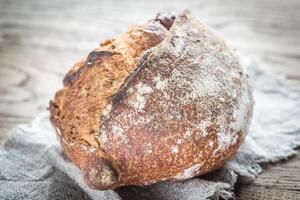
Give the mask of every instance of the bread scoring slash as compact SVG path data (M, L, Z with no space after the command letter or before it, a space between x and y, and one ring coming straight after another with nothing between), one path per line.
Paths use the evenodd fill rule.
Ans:
M73 66L64 78L64 88L56 93L54 100L50 102L51 120L57 131L57 135L66 154L83 172L86 183L91 187L99 190L116 188L125 185L146 185L165 180L183 180L215 170L222 165L236 153L247 133L252 115L253 105L252 93L245 73L242 69L238 58L230 47L221 39L214 34L204 25L196 20L187 10L177 16L170 14L158 14L156 18L132 27L119 38L106 40L86 57Z

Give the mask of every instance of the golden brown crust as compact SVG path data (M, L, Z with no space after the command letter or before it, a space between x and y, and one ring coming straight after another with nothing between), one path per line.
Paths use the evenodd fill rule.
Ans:
M71 69L65 78L65 88L57 93L55 99L50 103L51 119L58 132L58 136L65 151L70 159L81 168L84 173L86 182L92 187L98 189L113 188L129 184L144 185L163 180L182 180L208 172L219 167L235 153L246 135L252 114L252 95L245 75L240 66L238 59L228 46L187 13L183 14L177 17L174 23L172 19L158 16L156 21L150 21L146 24L133 27L119 39L110 39L103 42L100 47L92 52L85 61L81 62Z
M148 49L156 45L162 41L167 30L159 23L151 20L150 22L130 28L128 32L118 39L106 41L103 45L90 53L87 58L74 65L64 78L64 84L65 88L57 93L55 99L52 103L58 108L53 116L56 122L64 133L62 137L69 142L78 141L97 147L99 146L94 137L99 131L99 119L102 109L106 104L109 97L115 94L124 80L136 67L142 54ZM135 45L137 43L140 45Z

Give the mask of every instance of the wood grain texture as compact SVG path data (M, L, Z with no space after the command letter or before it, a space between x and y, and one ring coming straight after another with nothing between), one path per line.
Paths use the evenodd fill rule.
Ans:
M53 97L54 92L61 87L63 75L74 62L85 55L99 44L100 40L122 33L132 24L153 17L158 11L180 11L185 8L190 8L196 17L208 25L243 53L262 61L264 68L275 73L284 72L296 84L300 85L300 1L296 0L281 1L277 0L255 0L245 1L233 0L223 1L219 0L163 1L156 0L150 1L141 0L137 1L130 0L118 1L100 1L92 0L82 3L78 0L72 1L61 1L57 0L49 1L27 0L22 1L14 0L0 0L0 141L4 139L8 130L17 124L29 122L36 114L47 108L49 99ZM239 185L236 190L238 199L300 199L300 155L292 159L274 166L269 164L265 166L264 172L252 183L248 185Z
M285 199L292 200L296 200L300 199L300 167L300 154L299 154L287 161L283 161L274 165L270 164L266 164L263 168L264 168L263 172L257 177L253 183L247 184L238 184L236 188L237 199L249 200L260 199L276 199L280 200Z

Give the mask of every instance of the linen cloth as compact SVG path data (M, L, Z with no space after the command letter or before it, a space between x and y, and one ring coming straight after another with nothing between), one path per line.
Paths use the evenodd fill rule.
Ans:
M115 200L124 199L184 200L203 199L217 199L221 197L227 199L234 197L233 188L238 177L248 181L254 179L261 170L259 163L266 162L275 162L288 157L296 153L294 149L300 146L300 90L288 83L284 76L272 75L260 70L259 64L244 56L242 62L248 72L253 89L255 103L254 114L248 135L235 157L218 170L207 175L198 177L182 182L162 182L152 185L143 187L129 186L107 191L98 191L91 189L85 184L78 168L68 160L59 144L49 120L49 113L46 111L38 115L31 124L19 125L11 131L7 140L0 150L0 199L28 199L32 200L49 199L111 199Z

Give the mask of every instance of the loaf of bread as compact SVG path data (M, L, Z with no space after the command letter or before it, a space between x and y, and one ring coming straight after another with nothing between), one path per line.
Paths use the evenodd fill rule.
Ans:
M165 180L183 180L215 170L235 154L247 133L252 114L253 103L251 89L248 83L247 77L240 65L238 58L230 47L194 18L188 11L184 12L177 16L169 14L158 14L156 18L131 27L127 32L120 37L106 40L97 48L71 68L64 78L64 87L56 93L54 100L50 102L51 120L57 131L57 135L66 154L82 171L85 181L90 187L101 190L114 188L125 185L146 185Z

